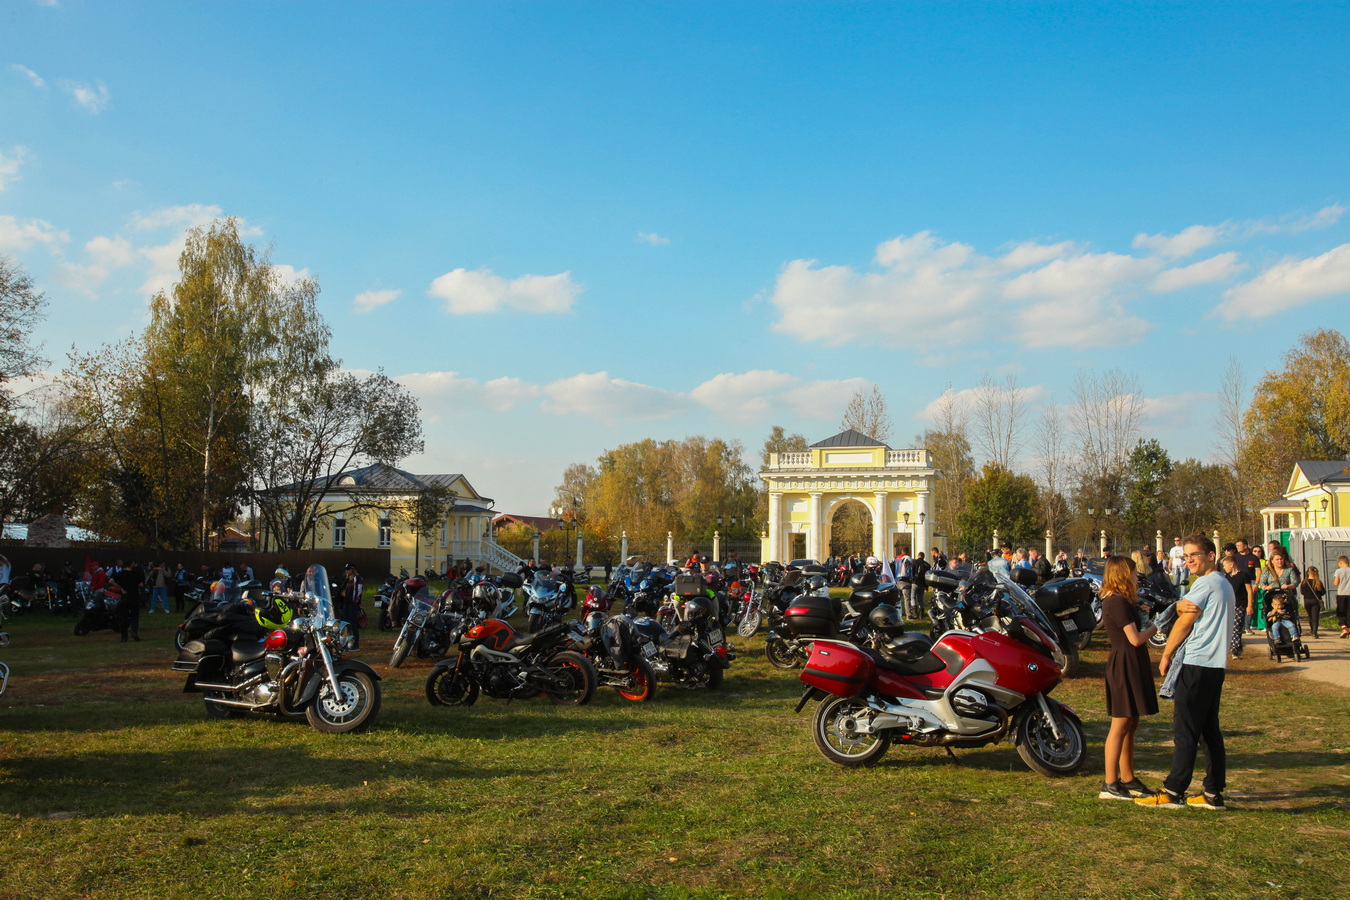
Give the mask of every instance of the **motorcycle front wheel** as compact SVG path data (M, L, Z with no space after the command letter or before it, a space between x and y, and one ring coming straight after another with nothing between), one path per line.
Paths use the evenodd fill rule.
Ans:
M773 638L766 641L764 650L766 659L771 665L781 669L793 669L800 665L801 661L797 654L792 651L782 638Z
M629 683L617 687L619 694L625 699L637 702L646 702L651 700L655 697L657 690L657 680L655 672L650 663L643 659L637 659L626 664L630 679Z
M580 653L565 651L556 655L549 660L546 667L559 683L559 687L553 690L544 690L545 695L554 702L561 705L583 705L589 702L594 695L598 679L596 671L590 662Z
M184 635L183 629L180 626L175 632L174 639L174 643L177 650L181 651L184 649L186 641Z
M832 697L819 704L813 723L813 737L818 749L828 760L842 766L857 767L874 765L886 752L890 742L885 736L858 731L858 722L868 711L866 706L854 697Z
M306 716L309 723L315 730L325 733L348 733L363 730L373 721L378 714L381 703L381 686L365 672L351 671L337 675L338 695L334 695L332 687L327 678L323 679L317 696L306 710Z
M747 611L741 620L737 629L737 633L742 637L750 637L757 633L762 620L761 613L756 609L752 609Z
M477 684L470 679L456 673L453 666L444 666L433 669L425 682L425 691L428 701L434 706L472 706L477 699L479 691Z
M412 647L412 641L408 634L406 627L400 633L396 639L389 663L390 667L395 668L400 667L407 657Z
M1086 756L1085 740L1079 722L1066 715L1056 716L1062 737L1056 738L1050 721L1043 710L1038 707L1021 717L1017 724L1015 738L1019 755L1030 769L1048 778L1060 777L1074 773L1082 766Z

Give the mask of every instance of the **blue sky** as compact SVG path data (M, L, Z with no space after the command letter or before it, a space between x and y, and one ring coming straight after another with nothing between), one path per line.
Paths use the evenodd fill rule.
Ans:
M1176 456L1211 456L1215 392L1231 355L1254 381L1312 327L1345 327L1350 275L1350 128L1344 101L1350 81L1350 8L1343 4L768 3L161 3L10 0L0 11L0 251L22 264L46 289L51 310L39 333L57 370L72 343L85 352L140 331L150 293L171 283L183 229L221 215L239 216L277 264L318 277L337 352L353 370L386 369L422 399L428 447L409 469L463 472L505 512L542 513L564 468L625 441L703 434L741 440L752 457L774 423L819 440L832 434L855 387L877 383L891 403L894 447L908 447L938 395L1013 373L1033 403L1068 402L1075 371L1118 368L1136 377L1149 401L1146 429Z

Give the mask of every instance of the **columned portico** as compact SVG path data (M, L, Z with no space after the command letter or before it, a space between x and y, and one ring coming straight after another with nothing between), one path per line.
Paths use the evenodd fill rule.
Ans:
M793 552L789 534L802 534L805 539L801 546L807 557L823 560L831 554L831 523L839 504L855 500L868 510L872 523L871 554L890 559L902 531L907 545L911 537L921 549L930 549L933 543L929 498L939 473L932 467L931 456L925 449L893 450L884 444L856 431L846 431L802 451L774 453L760 475L768 492L768 529L763 541L763 559L786 562ZM901 521L907 515L908 525Z

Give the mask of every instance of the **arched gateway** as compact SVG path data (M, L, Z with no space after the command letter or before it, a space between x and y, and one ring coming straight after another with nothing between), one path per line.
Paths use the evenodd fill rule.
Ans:
M898 544L925 551L933 546L932 515L929 502L938 474L926 449L894 450L877 440L851 429L812 445L807 451L771 453L768 465L760 473L768 493L768 529L762 541L762 559L788 561L799 549L804 557L825 560L829 555L829 530L835 508L848 500L857 500L872 514L872 553L883 558L892 557Z

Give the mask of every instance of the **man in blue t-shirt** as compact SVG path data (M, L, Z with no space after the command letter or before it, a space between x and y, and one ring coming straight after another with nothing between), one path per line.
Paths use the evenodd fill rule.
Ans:
M1183 642L1186 646L1174 694L1174 750L1172 768L1158 794L1135 801L1142 805L1167 808L1191 807L1219 811L1226 810L1222 793L1226 785L1226 753L1219 722L1219 709L1234 621L1234 592L1228 581L1215 569L1215 544L1203 534L1196 534L1184 541L1185 561L1191 575L1190 590L1177 605L1177 617L1160 660L1159 671L1165 676ZM1193 776L1199 741L1204 740L1207 765L1202 794L1183 798Z

